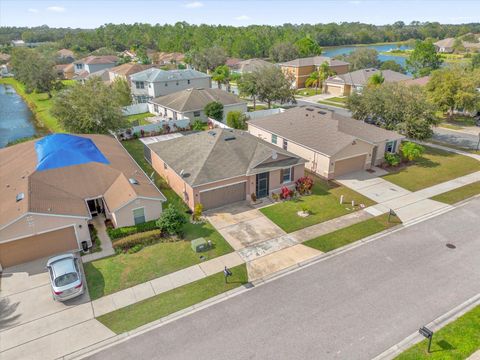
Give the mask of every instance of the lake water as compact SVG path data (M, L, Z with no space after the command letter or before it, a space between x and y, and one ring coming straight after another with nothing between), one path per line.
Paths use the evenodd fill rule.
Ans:
M394 43L392 44L373 45L365 46L350 46L330 47L324 48L322 52L322 56L333 57L344 54L348 54L360 48L371 48L376 50L380 53L381 52L386 52L393 49L407 50L411 48L406 45L398 45ZM406 63L406 58L401 56L389 55L385 55L381 54L377 57L382 61L393 60L405 67Z
M6 147L7 143L18 139L35 135L37 132L34 122L34 117L27 105L23 100L16 92L12 86L0 84L0 148Z

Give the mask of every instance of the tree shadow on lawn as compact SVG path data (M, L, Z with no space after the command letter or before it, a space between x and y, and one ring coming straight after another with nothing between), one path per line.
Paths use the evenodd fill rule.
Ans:
M0 299L0 329L6 329L16 324L17 320L20 316L20 314L15 314L17 308L20 302L17 302L12 304L8 298Z
M103 275L91 262L83 264L89 293L91 299L94 300L101 297L105 295L105 280Z

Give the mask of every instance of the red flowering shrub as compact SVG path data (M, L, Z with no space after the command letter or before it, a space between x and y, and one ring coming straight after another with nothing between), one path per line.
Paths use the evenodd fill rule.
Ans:
M305 176L300 178L295 182L296 190L301 194L299 195L303 195L311 190L314 184L314 182L312 178L308 176Z
M280 194L281 199L285 199L284 200L288 199L293 196L293 191L289 189L285 186L284 185L281 189Z

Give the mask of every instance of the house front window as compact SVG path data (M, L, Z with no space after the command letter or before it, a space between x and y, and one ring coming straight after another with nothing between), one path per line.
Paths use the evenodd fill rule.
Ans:
M284 139L283 142L283 149L286 150L287 150L288 146L288 141Z
M145 222L145 217L144 208L142 207L143 208L134 209L133 211L134 223L135 225L140 224Z
M277 144L277 135L272 134L271 139L271 143L276 144Z
M76 64L75 66L77 70L81 70L83 68L83 64Z
M199 111L194 111L193 116L195 117L193 118L200 117L201 116L201 112Z
M136 81L135 80L135 85L136 89L144 89L144 82Z
M188 78L187 83L188 84L192 83L191 82Z
M282 176L282 183L286 183L291 182L293 177L292 173L292 169L294 168L286 168L288 169L283 169L281 170Z
M388 141L386 144L385 148L385 152L391 153L395 153L396 147L396 141Z

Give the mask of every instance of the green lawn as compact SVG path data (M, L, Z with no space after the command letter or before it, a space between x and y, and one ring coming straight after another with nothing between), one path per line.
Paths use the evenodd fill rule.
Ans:
M423 340L395 358L397 360L421 360L425 359L438 360L453 360L466 359L480 348L480 306L476 307L453 322L447 325L438 331L435 332L432 340L431 353L427 353L427 340Z
M330 102L334 102L338 103L345 104L347 100L347 97L334 97L326 99L326 100Z
M179 270L202 262L199 256L204 255L207 260L229 253L233 250L220 234L208 223L201 225L194 225L189 223L185 225L185 241L160 243L145 247L137 253L116 255L84 264L89 292L92 299L98 298ZM190 241L200 237L212 240L214 246L211 250L201 253L195 253L190 246Z
M321 100L317 101L317 103L322 104L339 107L344 108L346 108L346 104L338 101L330 101L330 99L325 99L327 100Z
M96 319L114 332L118 334L129 331L136 328L181 310L212 297L245 284L249 281L245 264L231 269L233 275L229 279L227 284L225 284L223 272L215 274L205 278L180 287L128 306L124 308L108 313Z
M52 104L52 98L49 99L47 93L34 93L26 94L24 85L15 79L13 78L4 78L0 79L0 83L11 85L24 100L34 114L39 125L47 129L52 132L63 132L64 130L56 118L51 115L50 111ZM61 82L66 86L71 86L73 80L65 80ZM52 96L55 96L54 92Z
M415 161L410 165L384 176L384 179L411 191L416 191L422 189L450 180L475 172L480 170L480 162L472 158L457 154L425 146L426 150L424 154L420 159Z
M305 96L311 96L321 94L321 89L309 88L302 88L304 89L300 89L296 90L296 95Z
M399 218L395 216L391 216L390 223L388 220L388 214L384 214L338 230L315 238L305 242L303 244L319 250L323 252L327 252L346 245L385 230L395 225L402 224Z
M260 211L285 231L289 233L306 227L332 219L352 212L360 209L359 204L362 203L366 206L374 205L373 201L363 196L348 188L332 182L327 182L317 177L313 176L315 183L312 191L312 195L302 197L297 201L288 201L280 202L274 205L263 208ZM302 211L302 207L307 207L311 214L307 217L303 218L297 215L297 211ZM339 204L340 195L344 195L344 204ZM351 201L355 200L356 207L352 211Z
M475 120L473 117L461 115L453 115L452 117L448 117L447 115L440 111L436 113L437 117L441 120L441 124L440 126L453 129L456 130L462 129L464 127L473 126L477 125L475 124Z
M477 182L467 185L461 187L432 197L431 199L449 204L454 204L474 196L480 194L480 182Z
M137 121L139 122L139 125L146 125L151 123L147 121L146 122L145 118L154 116L152 114L148 112L144 112L146 113L134 114L136 115L130 115L126 117L128 122L132 122Z

